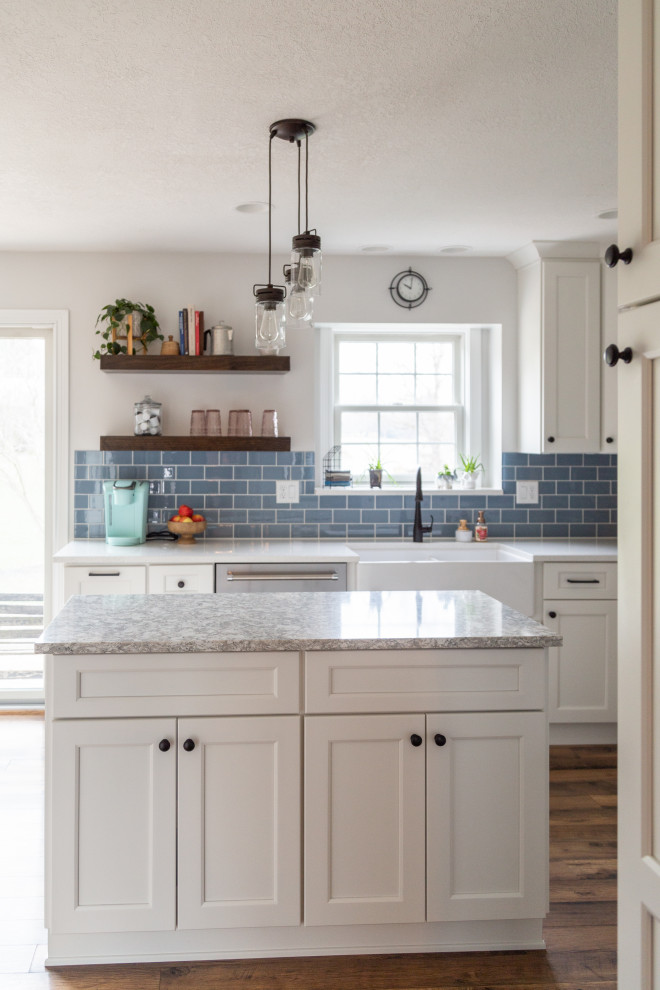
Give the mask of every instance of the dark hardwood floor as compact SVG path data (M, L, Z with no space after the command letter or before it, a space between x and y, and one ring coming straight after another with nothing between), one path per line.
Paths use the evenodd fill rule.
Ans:
M551 909L545 925L546 951L325 957L150 965L83 967L44 971L45 935L42 918L43 825L43 722L40 718L0 716L0 990L249 990L469 990L616 990L616 747L551 747L550 816Z

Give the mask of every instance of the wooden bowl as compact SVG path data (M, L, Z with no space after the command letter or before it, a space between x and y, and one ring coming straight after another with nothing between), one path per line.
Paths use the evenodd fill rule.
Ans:
M203 533L207 525L206 520L186 523L168 521L167 526L169 531L177 535L179 538L178 543L188 545L195 543L195 536Z

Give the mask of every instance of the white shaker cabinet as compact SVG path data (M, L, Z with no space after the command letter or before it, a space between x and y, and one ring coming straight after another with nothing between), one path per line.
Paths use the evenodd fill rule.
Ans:
M601 270L597 245L560 245L548 242L536 242L513 255L509 259L518 270L520 449L530 453L596 452L600 450L601 316L600 286ZM574 257L563 252L576 251L576 247L592 257Z
M187 565L173 564L149 564L148 571L148 593L153 594L179 594L214 593L214 565L210 564L191 564Z
M307 925L463 921L542 916L547 908L547 775L538 771L547 761L546 717L542 712L480 713L311 717L306 719L305 882L305 921Z
M72 595L140 594L146 593L146 566L140 565L121 566L95 565L86 566L69 566L64 568L64 597L63 605Z

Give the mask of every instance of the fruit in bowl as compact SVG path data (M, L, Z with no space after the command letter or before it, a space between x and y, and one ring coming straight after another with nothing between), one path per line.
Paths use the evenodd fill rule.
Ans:
M178 510L170 519L167 524L168 530L177 535L179 539L179 543L186 544L191 544L195 542L195 535L201 534L206 529L206 521L203 515L199 513L195 513L193 509L186 505L181 505Z

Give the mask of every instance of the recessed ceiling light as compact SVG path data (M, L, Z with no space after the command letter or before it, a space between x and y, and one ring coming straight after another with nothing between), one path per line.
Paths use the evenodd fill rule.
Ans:
M268 203L262 202L248 202L246 203L240 204L235 207L236 211L251 214L262 214L268 212Z
M367 253L383 253L387 252L391 250L391 246L387 245L369 245L361 247L361 251Z
M597 215L597 219L605 220L618 219L618 209L611 209L602 212Z
M440 254L449 254L453 255L462 254L466 253L472 250L472 247L468 245L450 245L440 249Z

